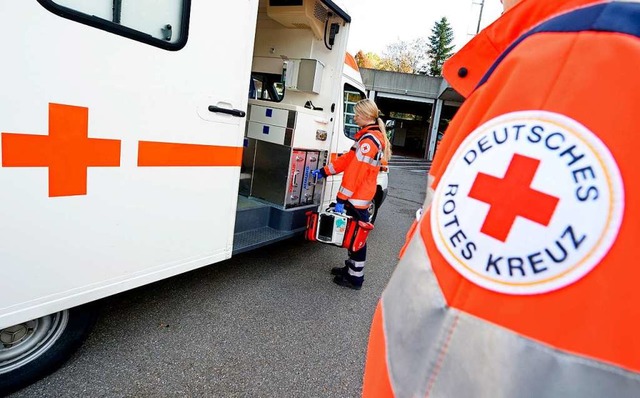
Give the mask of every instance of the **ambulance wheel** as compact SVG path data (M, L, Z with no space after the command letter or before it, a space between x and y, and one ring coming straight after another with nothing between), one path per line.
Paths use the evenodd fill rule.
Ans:
M371 223L374 223L378 213L379 203L380 203L377 195L371 202L368 209L369 215L369 219Z
M97 318L97 309L95 305L89 304L62 311L5 328L0 330L0 396L13 392L51 373L62 365L71 356L87 337Z

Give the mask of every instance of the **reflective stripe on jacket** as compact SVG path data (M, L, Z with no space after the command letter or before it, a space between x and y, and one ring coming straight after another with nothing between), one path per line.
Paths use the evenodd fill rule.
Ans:
M635 70L640 63L640 3L634 2L523 0L476 38L445 65L445 75L454 88L468 97L447 129L430 173L433 181L424 206L424 211L374 314L364 376L363 397L640 397L640 268L636 265L640 252L640 156L639 112L640 80Z
M356 208L363 209L368 208L376 193L377 185L377 177L381 167L384 148L384 138L377 125L367 125L356 134L356 141L349 152L340 156L330 164L324 167L324 171L328 176L344 172L342 182L337 195L339 199L347 200Z

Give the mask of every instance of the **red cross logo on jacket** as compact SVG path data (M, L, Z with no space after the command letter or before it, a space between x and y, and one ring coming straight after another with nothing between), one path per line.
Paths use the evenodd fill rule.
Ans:
M548 225L559 201L557 197L546 194L530 188L540 163L539 160L517 154L515 153L503 178L499 178L479 172L468 196L489 204L490 209L482 227L480 231L501 241L505 242L515 221L516 217L520 216L544 226Z

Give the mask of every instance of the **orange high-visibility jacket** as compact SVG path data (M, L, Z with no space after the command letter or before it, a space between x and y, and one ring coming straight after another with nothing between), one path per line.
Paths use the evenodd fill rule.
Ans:
M382 162L385 141L381 131L377 125L368 125L357 132L355 137L356 141L350 151L338 157L335 161L324 167L324 171L328 176L344 172L342 182L337 195L338 199L347 200L356 208L363 209L368 208L376 193L377 183L377 178Z
M375 312L365 368L363 396L374 397L640 397L640 384L640 234L640 74L640 3L632 1L554 0L523 0L469 43L445 65L445 76L456 90L468 97L447 129L430 173L430 187L422 214Z

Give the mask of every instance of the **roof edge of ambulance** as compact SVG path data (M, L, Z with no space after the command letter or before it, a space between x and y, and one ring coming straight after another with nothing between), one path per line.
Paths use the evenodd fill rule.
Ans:
M347 52L345 54L345 66L346 66L360 73L359 67L355 58L351 53Z
M355 59L348 51L345 55L345 63L343 69L343 78L350 84L356 88L362 91L366 91L366 87L363 81L361 73Z
M334 12L347 23L351 23L351 18L349 14L344 10L342 6L339 5L335 2L331 0L322 0L322 3L326 5L330 10Z

